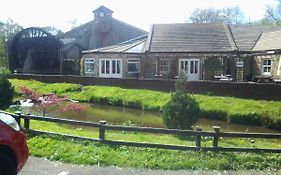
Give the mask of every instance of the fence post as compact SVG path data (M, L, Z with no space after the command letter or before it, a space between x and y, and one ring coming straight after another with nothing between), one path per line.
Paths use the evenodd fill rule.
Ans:
M15 119L19 125L20 127L21 123L21 112L20 111L16 111L15 114L17 115Z
M28 114L24 115L24 128L28 130L30 129L30 120L29 115L31 114Z
M200 148L201 146L201 133L200 133L202 130L203 129L198 126L196 126L196 131L199 131L197 133L195 143L196 141L196 147Z
M104 141L105 139L105 127L104 129L103 125L106 125L106 121L104 120L100 120L99 123L100 123L99 132L99 141Z
M213 126L213 128L215 132L215 134L213 140L213 146L214 148L218 147L218 143L219 135L220 127L218 126Z

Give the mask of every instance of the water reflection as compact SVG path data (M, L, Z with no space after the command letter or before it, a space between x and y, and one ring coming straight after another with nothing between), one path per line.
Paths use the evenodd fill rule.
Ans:
M48 109L47 116L69 119L97 122L100 120L105 120L111 124L119 124L117 125L123 124L127 125L128 124L134 124L139 126L156 127L164 127L162 120L162 114L158 112L151 112L127 108L102 105L92 104L94 105L85 104L87 107L79 113L71 112L61 112L58 110ZM250 132L276 133L281 133L281 131L268 129L262 127L233 124L223 121L207 119L200 119L194 126L202 127L204 131L208 131L213 130L211 126L220 126L222 131ZM22 112L28 112L34 114L40 115L40 111L35 108L27 109L26 107Z

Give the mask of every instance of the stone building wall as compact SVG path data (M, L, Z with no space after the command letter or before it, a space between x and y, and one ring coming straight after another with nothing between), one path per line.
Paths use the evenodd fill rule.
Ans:
M280 76L280 55L259 55L261 56L256 56L254 57L253 66L253 74L254 76L258 76L262 75L263 71L262 69L263 65L263 60L267 59L271 60L271 74L273 77ZM278 70L279 68L279 72Z

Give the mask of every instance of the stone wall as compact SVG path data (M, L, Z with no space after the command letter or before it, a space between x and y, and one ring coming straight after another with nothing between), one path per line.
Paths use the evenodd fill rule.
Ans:
M276 100L281 101L281 85L275 84L267 84L245 83L226 82L204 81L199 81L195 82L188 82L186 88L189 93L203 94L223 96L230 96L234 97L254 99L267 100ZM48 83L62 83L60 82L74 83L84 85L95 85L116 86L124 88L145 89L164 91L169 92L174 91L175 86L175 80L144 79L129 79L103 78L91 77L77 76L45 75L27 75L13 74L8 78L28 79L32 79Z

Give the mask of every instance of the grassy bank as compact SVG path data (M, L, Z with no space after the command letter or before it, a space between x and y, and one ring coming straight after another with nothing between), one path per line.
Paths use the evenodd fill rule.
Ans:
M235 170L246 170L250 169L265 170L275 170L280 169L281 163L281 156L277 154L233 153L196 152L192 151L178 151L143 148L138 148L123 146L113 146L85 141L76 141L61 137L41 136L30 136L27 141L29 146L30 154L39 157L45 157L51 160L58 160L64 162L89 165L110 166L142 168L161 169L196 169ZM106 132L106 138L108 139L155 143L159 143L185 145L195 145L193 139L184 139L169 135L155 134L157 135L129 132ZM99 133L95 129L81 128L71 128L64 125L51 124L46 122L32 121L31 128L36 129L80 136L97 138ZM232 147L236 146L247 147L253 147L250 143L250 139L226 139L220 140L219 145ZM254 146L258 148L281 148L280 141L272 140L266 141L262 140L256 140ZM202 146L211 146L212 140L204 137L202 141Z
M33 89L34 90L41 93L48 93L53 92L62 96L67 96L70 98L84 102L91 102L103 104L109 104L119 106L124 106L152 111L161 111L163 106L170 98L170 93L147 90L124 89L116 87L96 86L81 86L76 84L62 83L58 83L48 84L36 81L11 79L12 84L15 86L18 92L20 86L23 85ZM199 104L202 113L202 117L229 121L234 123L255 125L269 127L267 128L281 129L281 102L266 101L258 100L249 100L237 98L200 95L193 95L195 99Z
M191 151L176 151L155 149L137 148L122 146L111 146L88 142L78 142L56 137L48 137L40 136L38 137L32 137L28 139L28 144L32 155L39 157L45 157L49 159L79 164L106 166L131 167L138 168L163 169L172 169L176 170L181 169L202 169L231 170L245 170L249 169L266 170L279 170L281 159L279 154L270 154L232 153L195 152Z

